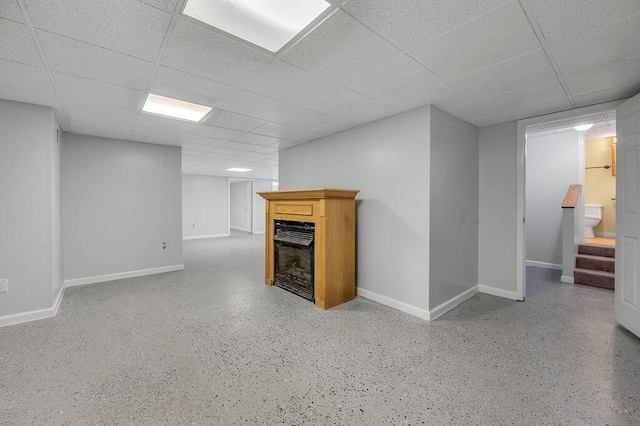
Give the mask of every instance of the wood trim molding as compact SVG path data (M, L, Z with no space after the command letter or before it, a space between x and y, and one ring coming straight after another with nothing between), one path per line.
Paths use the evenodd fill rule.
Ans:
M569 186L569 187L563 201L562 208L575 208L583 185L577 184L573 184Z
M317 189L286 190L271 192L258 192L258 194L267 200L284 200L307 199L345 198L354 198L359 191L357 190L349 190L329 188L315 188Z

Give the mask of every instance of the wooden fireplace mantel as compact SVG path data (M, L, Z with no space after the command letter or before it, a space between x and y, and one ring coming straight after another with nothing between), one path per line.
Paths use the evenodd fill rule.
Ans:
M272 286L275 278L274 231L274 220L284 220L315 223L314 291L315 305L322 309L327 309L351 300L355 298L355 196L360 191L328 188L318 188L316 189L290 190L257 193L266 200L265 211L266 215L265 240L265 283Z

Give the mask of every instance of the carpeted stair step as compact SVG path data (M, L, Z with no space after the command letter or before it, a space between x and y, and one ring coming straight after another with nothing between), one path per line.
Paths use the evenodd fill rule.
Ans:
M615 258L615 247L613 246L602 245L592 244L579 244L578 250L578 254L582 254L594 256L606 257Z
M579 284L603 288L613 290L615 282L615 274L610 272L598 271L579 268L576 268L574 272L574 283Z
M576 257L576 261L575 266L577 268L602 271L611 273L615 272L615 259L611 257L596 256L583 254L578 254Z

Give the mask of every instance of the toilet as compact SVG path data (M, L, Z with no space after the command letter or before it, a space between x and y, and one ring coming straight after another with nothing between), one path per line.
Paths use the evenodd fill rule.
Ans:
M595 238L593 228L599 224L602 219L603 210L603 206L594 204L585 204L585 238Z

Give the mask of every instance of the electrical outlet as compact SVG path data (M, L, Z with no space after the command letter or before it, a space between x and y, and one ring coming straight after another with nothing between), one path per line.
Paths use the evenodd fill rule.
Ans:
M8 279L4 278L6 279L0 279L0 293L3 293L8 291Z
M161 246L161 250L164 252L167 251L167 243L165 242L163 242Z

